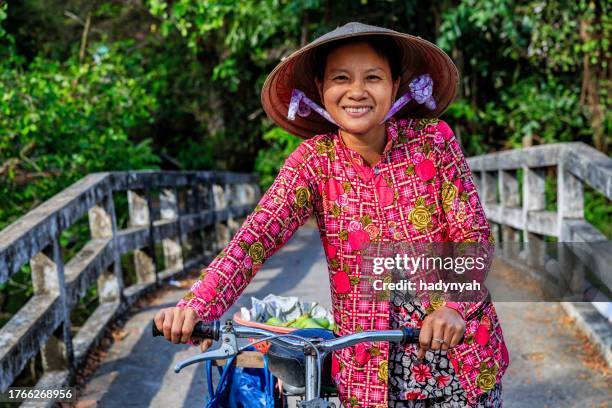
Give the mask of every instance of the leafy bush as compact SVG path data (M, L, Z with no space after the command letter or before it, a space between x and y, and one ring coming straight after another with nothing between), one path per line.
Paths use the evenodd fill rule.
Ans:
M5 198L0 204L0 229L17 216L91 172L156 167L160 160L152 151L149 140L136 140L130 137L130 133L151 122L157 102L142 86L139 78L126 71L124 58L118 49L107 50L101 47L94 61L82 64L75 58L63 62L51 61L38 56L28 64L16 57L0 60L0 127L2 134L0 141L0 175L0 194Z
M269 143L269 147L259 151L255 163L255 169L260 176L260 184L263 189L267 189L273 182L286 158L296 149L303 140L300 138L290 134L278 127L274 127L265 133L262 138Z

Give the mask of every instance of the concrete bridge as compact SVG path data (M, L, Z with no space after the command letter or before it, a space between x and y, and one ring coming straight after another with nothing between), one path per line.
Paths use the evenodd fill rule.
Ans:
M33 359L42 361L43 372L35 386L41 388L74 383L78 371L87 366L78 406L189 406L202 403L206 387L201 369L192 368L176 375L171 369L175 362L196 352L195 348L174 345L150 337L150 321L158 309L176 304L189 285L189 274L223 247L255 205L259 194L255 176L220 172L131 172L92 174L30 212L0 233L0 284L29 264L35 294L0 331L0 390L5 390ZM515 150L471 158L470 164L497 241L493 298L510 299L513 292L520 296L517 279L555 285L563 281L579 287L589 283L597 289L595 299L610 302L606 296L612 286L612 247L610 241L583 218L584 186L612 199L612 159L581 143L567 143ZM512 360L504 385L506 407L605 407L611 399L612 329L604 310L611 303L570 302L496 302ZM263 297L269 293L299 296L330 305L329 291L320 284L327 281L326 264L314 225L304 225L283 249L270 258L227 317L239 306L250 305L250 296ZM63 260L59 234L82 218L87 216L92 239L70 260ZM98 286L99 306L81 327L71 327L70 311L91 285ZM126 194L129 217L127 228L118 228L115 206L119 194ZM554 211L546 208L545 183L551 176L557 193ZM136 276L129 278L121 268L121 256L130 256ZM119 318L126 323L113 332L114 343L108 347L105 335ZM547 251L548 241L557 242L558 251L554 257ZM572 277L561 276L567 268L560 267L572 262ZM585 242L583 247L564 246L563 242Z

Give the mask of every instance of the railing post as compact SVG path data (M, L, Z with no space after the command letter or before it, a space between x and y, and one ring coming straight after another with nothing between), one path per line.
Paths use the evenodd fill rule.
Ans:
M526 262L532 267L538 270L542 270L545 265L545 244L543 236L530 232L529 215L529 211L541 211L545 210L545 169L541 168L530 168L523 165L523 241L525 242Z
M486 171L482 171L480 177L477 177L479 183L481 196L481 200L485 211L489 211L488 207L493 204L496 204L496 191L498 183L497 178L497 172L494 173ZM500 233L500 226L496 223L491 223L491 231L496 241L498 241Z
M239 230L240 226L239 219L234 217L231 210L232 207L237 207L241 205L239 190L240 185L236 183L232 184L226 184L224 189L228 192L226 196L227 200L228 209L230 209L227 221L228 235L228 242L235 233Z
M499 170L499 182L500 200L501 204L505 207L514 208L518 208L520 205L520 199L519 184L517 175L515 171L503 170Z
M181 196L179 193L179 207L178 205L179 228L180 230L180 220L183 215L190 215L200 213L197 209L199 204L197 201L198 194L197 187L193 180L188 185L186 189L183 190L182 198L183 198L184 209L180 206ZM184 249L183 260L185 264L193 257L194 250L201 247L201 242L198 232L183 233L181 229L181 242Z
M181 243L181 238L180 223L178 223L178 233L176 237L172 238L163 239L162 243L164 258L165 269L183 269L183 257ZM179 210L177 193L175 189L163 189L160 194L160 216L162 220L174 221L179 219Z
M236 197L237 205L243 206L251 204L255 201L255 187L247 183L241 183L236 186ZM235 220L237 224L239 229L246 219L247 217L243 216Z
M202 185L197 177L193 187L194 195L194 204L193 213L203 216L204 211L211 210L212 204L210 190L211 190L210 186ZM208 228L204 227L198 230L195 239L194 245L198 253L203 254L210 254L212 251L206 232L208 230L212 230L213 228Z
M150 194L148 190L143 193L135 190L127 190L128 201L129 221L129 227L147 227L149 232L149 246L140 249L134 250L133 254L134 260L134 266L138 282L143 283L156 282L157 278L156 273L156 267L154 251L154 245L153 228L150 204Z
M72 341L70 314L66 292L63 260L58 236L55 236L52 243L32 258L30 262L34 295L41 295L58 296L61 306L62 322L57 330L52 333L47 342L42 348L41 353L44 371L67 370L71 376L73 372L74 352Z
M500 203L502 208L502 212L507 208L519 208L520 204L520 196L518 179L515 171L499 170L499 181ZM502 248L504 256L515 260L519 254L520 237L517 230L507 225L502 225Z
M482 198L484 205L496 203L496 191L498 183L497 174L487 171L483 171L482 180Z
M582 219L584 216L584 195L582 182L576 177L568 171L566 167L565 156L561 154L561 159L557 167L557 212L559 262L562 273L563 282L570 288L571 293L576 294L582 294L584 283L585 267L582 262L577 262L575 254L567 246L573 240L566 219Z
M482 198L483 193L483 189L482 172L480 171L474 170L472 174L474 183L477 191Z
M559 241L563 241L567 242L571 239L570 234L565 225L564 219L569 218L583 219L584 215L584 195L582 182L567 170L565 161L562 159L557 167L557 205L558 227L558 235Z
M218 175L213 181L212 187L214 200L215 211L223 210L227 210L226 192L224 180L220 180ZM215 220L215 235L216 233L215 242L215 251L221 250L229 240L229 231L226 223Z
M113 195L111 190L104 199L103 205L96 205L88 210L90 231L92 239L105 238L110 238L112 241L113 259L112 270L101 271L98 281L98 295L101 303L117 301L121 301L124 284L121 267L119 250L117 247L115 240L117 228L116 222Z
M225 175L223 187L226 206L226 208L228 211L228 215L225 223L226 231L226 239L221 245L226 245L232 237L239 227L239 226L234 219L233 214L232 208L235 204L236 195L235 192L234 184L229 184Z
M203 231L203 237L204 241L205 251L210 251L212 255L218 250L217 245L217 232L216 234L217 226L217 211L215 195L214 182L216 176L212 176L207 180L208 182L205 187L206 188L208 209L210 211L212 218L212 222L211 226Z

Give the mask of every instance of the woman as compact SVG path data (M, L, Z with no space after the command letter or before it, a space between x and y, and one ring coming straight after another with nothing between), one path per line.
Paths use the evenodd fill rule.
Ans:
M487 242L492 237L463 153L449 126L436 119L453 100L459 76L447 54L425 40L378 27L352 22L315 40L280 63L268 77L262 91L263 108L277 125L306 139L286 161L275 180L233 239L204 272L176 308L163 309L156 317L156 324L172 342L187 342L196 320L217 320L239 296L266 259L279 249L310 216L315 214L329 266L336 334L343 335L363 330L379 330L402 325L422 327L419 346L391 347L386 341L344 349L333 355L332 371L342 403L350 407L501 406L501 377L509 363L499 321L492 303L471 303L363 300L361 258L365 244L372 242ZM203 341L202 350L211 344Z

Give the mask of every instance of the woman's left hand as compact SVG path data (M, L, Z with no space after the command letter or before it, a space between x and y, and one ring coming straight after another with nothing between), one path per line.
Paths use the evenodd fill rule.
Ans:
M446 350L457 345L461 339L466 329L466 323L457 311L453 309L445 307L441 307L429 315L424 319L419 338L420 347L417 358L421 359L425 356L425 352L430 349L435 350L441 349Z

